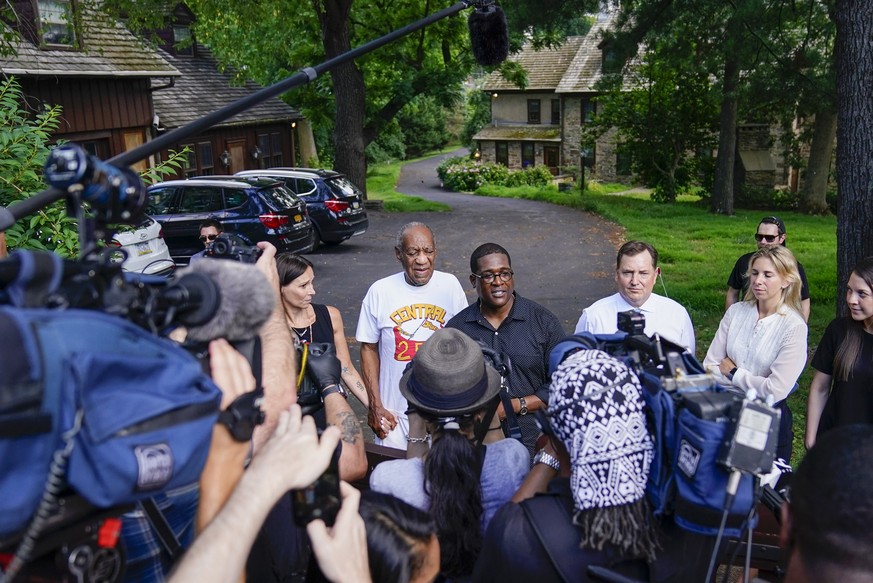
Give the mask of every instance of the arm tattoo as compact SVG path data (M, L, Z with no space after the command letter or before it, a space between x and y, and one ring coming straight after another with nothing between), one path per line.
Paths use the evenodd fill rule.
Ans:
M340 428L342 441L352 444L356 443L357 439L363 437L360 425L354 413L350 411L338 413L337 420L340 422L335 425Z
M348 374L350 369L348 368L350 367L343 366L342 369L342 374Z

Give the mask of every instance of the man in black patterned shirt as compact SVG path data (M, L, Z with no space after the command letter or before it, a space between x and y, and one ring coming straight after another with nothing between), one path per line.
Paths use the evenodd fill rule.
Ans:
M458 329L477 340L509 357L511 364L508 387L512 405L518 419L524 443L532 457L539 432L532 411L546 408L548 399L548 356L553 347L566 336L557 317L541 305L522 297L514 291L514 282L509 253L501 246L494 243L484 243L473 252L470 259L471 274L470 281L478 293L478 300L453 317L446 326ZM497 412L502 422L506 418L502 403Z

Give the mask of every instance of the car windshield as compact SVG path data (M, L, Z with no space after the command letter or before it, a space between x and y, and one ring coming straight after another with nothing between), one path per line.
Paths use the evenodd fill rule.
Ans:
M275 210L291 208L295 208L299 205L299 201L291 191L285 187L275 187L259 191L265 202Z
M360 195L360 191L344 176L341 176L325 180L325 182L335 196L344 197Z

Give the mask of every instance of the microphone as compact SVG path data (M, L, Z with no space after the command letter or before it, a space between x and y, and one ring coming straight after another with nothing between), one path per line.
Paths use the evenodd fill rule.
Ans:
M509 43L507 23L503 9L495 4L493 0L477 0L475 10L468 16L468 24L472 51L476 62L485 67L493 67L505 61L509 52Z
M224 338L232 342L249 340L255 337L263 323L271 316L276 300L275 295L267 280L254 264L247 264L235 261L216 259L210 259L197 262L180 272L180 283L191 276L208 278L218 289L218 307L212 316L201 323L188 326L187 342L207 342L219 338Z

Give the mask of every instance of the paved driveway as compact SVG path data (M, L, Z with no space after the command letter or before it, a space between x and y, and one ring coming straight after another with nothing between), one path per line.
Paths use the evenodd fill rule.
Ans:
M435 231L437 247L436 269L457 275L471 302L477 297L469 281L469 255L479 245L488 241L500 244L511 253L516 292L549 308L560 320L566 332L572 333L582 309L597 299L614 292L614 264L619 228L589 213L533 201L492 198L449 192L442 188L435 169L444 156L405 165L401 174L398 191L445 203L453 207L449 213L393 213L369 211L369 231L336 247L323 246L308 256L315 266L316 302L337 306L342 314L353 360L359 365L359 350L354 338L361 302L371 282L401 269L392 252L399 227L411 221L424 221ZM366 413L355 398L351 402L363 423L367 439L372 441L372 433L366 425Z
M405 165L401 174L398 191L449 204L453 211L441 213L393 213L369 211L370 225L366 233L335 247L322 247L309 257L316 266L316 301L337 306L343 314L347 336L353 337L362 299L370 284L377 279L399 271L400 267L393 252L396 233L403 224L415 220L425 222L434 230L437 241L437 269L452 273L459 278L471 302L476 295L469 283L469 255L479 244L486 242L495 242L505 247L511 254L517 292L547 307L557 315L567 332L571 333L582 309L597 299L614 292L613 271L619 231L616 226L588 213L540 202L483 197L446 191L441 186L435 170L443 156Z

